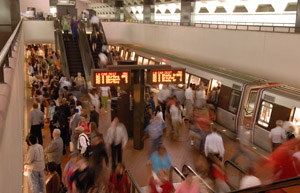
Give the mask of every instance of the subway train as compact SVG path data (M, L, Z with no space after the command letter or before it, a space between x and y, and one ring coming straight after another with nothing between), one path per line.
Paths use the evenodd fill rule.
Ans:
M229 70L206 65L196 65L183 60L179 62L179 60L173 61L171 57L167 59L163 56L151 55L148 52L140 51L139 48L125 46L111 45L110 49L117 51L121 60L132 60L137 61L137 65L162 65L167 64L176 67L186 68L185 81L186 85L191 83L199 85L202 80L208 87L208 93L216 86L221 85L216 113L216 123L224 127L226 131L231 132L237 135L240 127L242 126L248 130L249 138L253 144L267 152L272 151L269 135L271 129L276 127L275 120L291 121L295 126L295 136L299 135L300 119L300 89L295 88L282 84L269 81L259 78L243 74Z

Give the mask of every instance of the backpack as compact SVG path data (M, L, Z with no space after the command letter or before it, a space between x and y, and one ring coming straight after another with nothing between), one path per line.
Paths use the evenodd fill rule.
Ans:
M93 152L92 153L92 148L86 136L84 135L80 136L82 137L83 136L85 138L87 146L86 150L83 154L84 157L90 157L91 156ZM80 149L81 149L80 143L79 145Z

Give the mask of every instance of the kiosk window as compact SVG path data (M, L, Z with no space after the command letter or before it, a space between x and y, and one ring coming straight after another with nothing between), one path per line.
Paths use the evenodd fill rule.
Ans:
M274 105L268 102L264 101L263 100L261 107L260 116L259 114L258 124L262 126L267 128L269 124L271 116L273 106Z
M144 65L148 65L149 60L145 58L144 57L143 64Z
M296 126L296 130L295 133L299 134L300 122L300 108L295 107L294 110L294 115L292 121L295 126Z
M190 83L194 84L199 85L200 83L201 78L193 75L192 76L191 74Z
M237 110L239 104L240 96L241 92L237 90L232 90L229 103L229 111L233 113L236 113L237 111Z
M185 76L185 83L188 84L189 80L189 78L190 74L186 73Z
M142 65L143 61L143 57L139 56L138 57L138 65Z
M251 92L250 92L247 105L245 111L246 109L246 115L252 115L255 107L256 98L258 93L257 91L253 91Z

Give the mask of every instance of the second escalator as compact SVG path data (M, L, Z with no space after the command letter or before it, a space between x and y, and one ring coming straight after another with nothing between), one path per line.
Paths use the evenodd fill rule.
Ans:
M83 64L80 52L79 44L77 39L73 39L71 35L69 35L68 38L68 40L64 40L64 42L66 53L67 60L70 74L70 76L72 76L76 77L78 72L82 72L81 73L83 77L85 75L84 70Z

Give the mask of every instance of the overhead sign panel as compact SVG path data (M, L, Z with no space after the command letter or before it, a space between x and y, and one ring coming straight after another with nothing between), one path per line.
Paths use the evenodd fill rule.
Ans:
M97 71L93 71L93 80L94 86L112 86L125 85L129 84L129 71L119 71L101 70L95 70Z
M179 84L184 83L185 77L185 70L183 69L173 69L171 70L151 70L150 73L150 80L152 84L161 84L165 83L174 84Z

